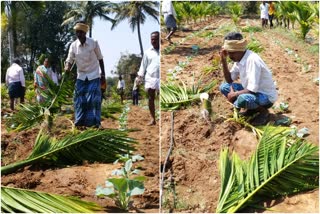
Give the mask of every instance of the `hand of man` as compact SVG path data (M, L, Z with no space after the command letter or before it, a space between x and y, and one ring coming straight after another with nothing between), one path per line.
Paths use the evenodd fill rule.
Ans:
M226 51L223 47L219 52L219 54L221 58L222 62L224 60L226 60L228 54L226 53L228 53L227 50Z
M106 80L104 76L101 76L100 83L102 92L104 93L106 90Z
M66 62L65 65L64 70L66 71L70 71L70 64Z
M143 77L142 76L138 76L138 81L137 82L139 86L142 82L143 80Z
M232 103L237 99L237 93L235 92L230 92L227 96L228 101Z

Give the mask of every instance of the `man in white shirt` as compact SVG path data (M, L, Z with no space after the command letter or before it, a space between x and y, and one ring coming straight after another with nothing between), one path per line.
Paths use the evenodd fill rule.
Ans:
M277 99L277 90L272 78L272 73L261 58L255 53L246 49L247 42L240 33L233 32L228 34L224 39L224 44L220 52L221 61L223 67L223 71L226 82L220 85L220 90L237 109L248 109L243 115L251 115L257 112L261 113L255 119L254 117L253 125L261 125L266 123L268 118L268 108L270 108ZM231 70L229 71L226 59L227 55L233 61L235 62ZM233 82L240 77L241 84Z
M260 4L259 9L260 7L260 15L262 23L262 27L267 27L269 16L269 5L264 1Z
M6 76L6 86L7 84L10 100L10 106L11 110L14 110L14 102L15 98L20 98L20 103L24 103L25 87L25 79L23 69L20 65L21 63L19 59L15 58L12 65L7 69Z
M118 92L121 98L121 104L123 104L124 97L125 81L123 80L121 75L119 75L119 80L117 86Z
M77 66L77 77L74 95L75 121L75 126L100 127L101 119L101 106L102 96L100 86L106 83L103 57L98 42L90 38L86 37L86 34L89 29L89 26L82 22L78 22L74 28L78 39L71 44L65 64L65 70L69 71L73 62L75 62ZM101 70L101 75L99 69L99 65Z
M159 81L160 83L160 75L159 70L160 64L159 49L159 32L157 31L152 33L151 34L151 41L152 47L147 50L144 55L141 64L140 68L138 72L138 76L140 80L140 82L144 76L145 80L145 88L148 93L148 101L149 109L152 119L152 121L147 125L155 125L156 123L155 112L155 106L154 102L155 98L155 94L156 90L159 90L160 86Z
M165 23L167 28L168 34L165 39L172 43L171 38L171 37L177 29L176 21L175 16L176 18L176 13L171 0L164 0L162 3L162 12L164 16Z

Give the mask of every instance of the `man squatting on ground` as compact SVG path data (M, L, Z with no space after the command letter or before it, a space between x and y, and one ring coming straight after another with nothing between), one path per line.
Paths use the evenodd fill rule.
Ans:
M224 40L224 44L220 52L221 61L223 67L223 71L226 82L220 85L220 90L222 94L226 96L229 102L233 103L234 107L240 110L242 108L248 110L243 113L244 116L248 116L257 112L261 113L251 122L255 125L261 125L267 123L268 117L268 110L274 103L277 99L277 92L276 87L272 78L272 74L270 70L261 58L254 52L246 49L247 42L240 33L232 32L225 36ZM229 71L226 59L228 55L234 64L230 71ZM233 82L240 77L241 84Z
M148 101L149 109L152 119L150 123L147 125L155 125L156 123L155 110L155 102L154 104L156 90L160 90L160 81L159 77L160 77L159 69L160 65L159 48L159 32L157 31L152 33L151 34L151 41L152 47L147 50L144 54L138 74L139 81L140 83L144 76L145 78L145 88L148 94Z
M86 36L89 26L79 21L74 28L78 39L71 44L65 66L65 70L69 71L73 62L75 61L77 68L77 77L74 94L75 123L76 126L99 127L101 120L101 108L102 96L100 86L105 83L105 74L103 58L99 45L97 41L87 37ZM99 64L101 71L101 77L99 70Z

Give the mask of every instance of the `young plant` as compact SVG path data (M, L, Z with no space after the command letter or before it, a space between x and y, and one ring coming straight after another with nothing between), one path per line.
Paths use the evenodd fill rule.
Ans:
M95 193L98 197L102 197L106 196L114 200L116 205L120 208L127 211L129 207L132 202L131 197L135 195L140 195L144 193L144 186L143 182L146 178L143 176L137 176L131 179L131 176L140 172L138 169L132 169L132 160L130 159L125 162L125 166L120 169L113 171L112 175L121 176L117 178L108 178L105 184L105 188L99 185L96 189Z

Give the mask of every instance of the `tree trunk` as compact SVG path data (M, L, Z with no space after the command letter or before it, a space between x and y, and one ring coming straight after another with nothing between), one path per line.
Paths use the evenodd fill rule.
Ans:
M140 21L138 21L137 26L138 32L138 36L140 48L141 55L143 58L144 52L143 51L143 47L141 39L140 26Z
M6 6L5 12L7 16L8 20L8 36L9 54L9 62L11 65L15 56L14 49L14 41L12 31L13 33L13 26L12 13L13 5L12 7L12 2L10 3L8 3L7 8Z
M90 23L89 26L89 37L92 38L92 23Z

